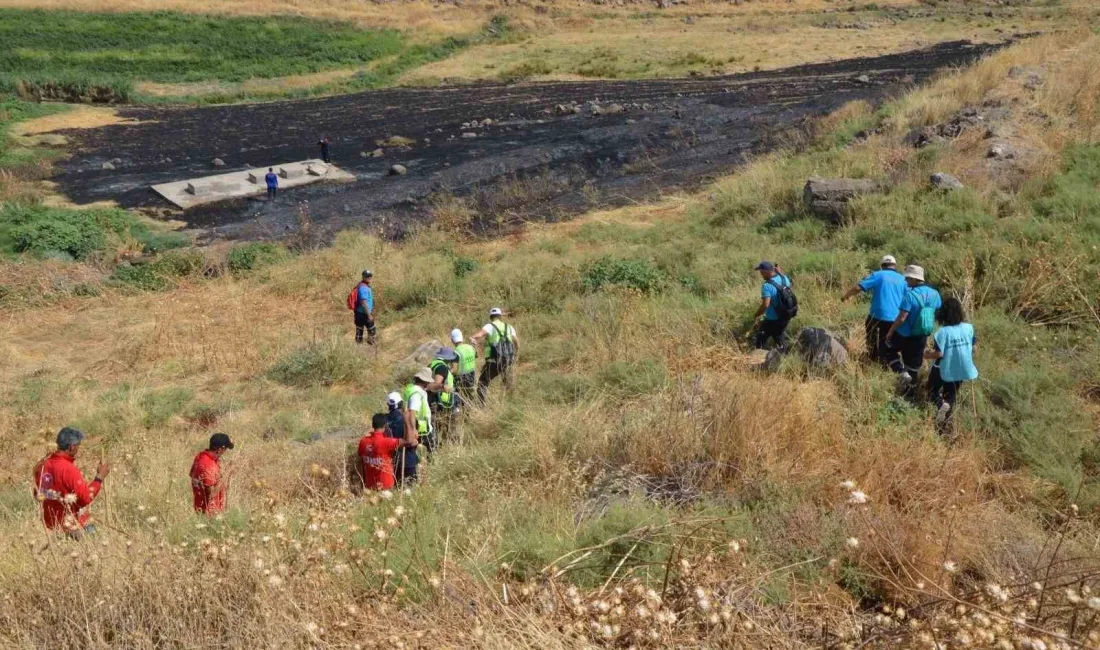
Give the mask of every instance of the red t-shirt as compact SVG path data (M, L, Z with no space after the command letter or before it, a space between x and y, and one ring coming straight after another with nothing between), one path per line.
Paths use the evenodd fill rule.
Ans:
M86 508L95 498L103 485L98 481L87 484L80 471L73 462L73 457L65 451L57 451L46 458L35 467L33 475L36 495L42 499L44 525L50 529L72 532L84 527L89 522L89 515Z
M401 446L403 440L387 437L383 431L375 431L360 440L358 450L364 481L366 488L380 490L392 489L395 484L395 474L392 460L393 452Z
M226 490L223 488L220 493L208 502L206 495L206 488L216 486L221 476L219 456L210 450L204 450L195 457L190 471L190 475L193 492L193 507L195 511L207 514L216 514L224 511Z

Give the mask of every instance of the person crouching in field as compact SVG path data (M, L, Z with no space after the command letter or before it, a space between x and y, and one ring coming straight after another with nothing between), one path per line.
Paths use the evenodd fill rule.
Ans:
M207 448L195 456L190 472L190 477L193 493L193 508L195 512L212 516L224 512L226 506L227 478L222 471L221 458L229 450L234 449L234 444L225 433L215 433L211 437Z
M42 504L43 522L48 530L63 532L75 540L81 540L84 535L96 533L96 527L91 521L87 508L100 492L110 467L104 462L100 463L94 480L88 484L74 463L85 435L77 429L66 427L60 430L57 436L57 451L38 463L33 470L34 495Z
M929 397L937 405L936 420L937 432L942 435L948 432L952 417L956 410L958 391L962 383L977 379L978 371L973 361L973 354L978 346L974 327L966 321L962 303L957 298L947 298L936 314L936 320L941 326L933 335L933 349L927 350L924 357L934 361L929 376Z
M415 430L406 429L405 439L388 438L386 431L388 420L386 414L377 413L372 416L372 432L361 439L358 448L358 453L365 488L373 490L391 490L396 482L393 460L394 453L401 447L415 447L417 443Z

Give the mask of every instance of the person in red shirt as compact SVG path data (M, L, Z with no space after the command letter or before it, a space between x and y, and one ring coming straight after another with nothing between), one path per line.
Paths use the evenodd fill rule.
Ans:
M190 476L193 493L193 508L197 512L209 515L215 515L225 511L227 481L221 470L220 459L225 452L235 447L229 436L223 433L214 433L210 439L208 447L195 456L190 472Z
M394 452L401 447L417 447L417 441L415 428L406 427L405 437L401 439L388 437L385 432L389 420L385 414L377 413L372 416L372 432L360 440L358 451L365 488L375 490L389 490L395 486L395 475L393 461Z
M100 463L94 480L88 484L74 462L84 437L83 432L66 426L60 430L57 436L58 450L37 464L33 472L35 497L42 503L43 520L47 529L64 532L74 539L80 539L86 534L94 534L96 529L90 518L87 508L101 491L104 480L109 472L109 466L104 462Z

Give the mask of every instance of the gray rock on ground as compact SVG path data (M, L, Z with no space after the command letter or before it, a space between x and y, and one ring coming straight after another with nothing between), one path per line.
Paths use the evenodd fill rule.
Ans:
M1000 142L992 144L987 153L987 157L996 160L1002 160L1015 158L1015 151L1011 144Z
M833 333L823 328L817 328L805 327L800 330L796 340L797 347L804 361L810 366L816 368L833 368L847 363L849 357L846 347L841 339Z
M113 170L115 169L115 165L110 162L104 162L102 165L102 169L105 170Z
M226 165L225 161L220 158L215 158L212 162L213 166L217 168L225 167Z
M850 211L849 204L850 200L858 196L881 191L881 185L877 181L870 179L828 179L815 177L807 180L804 189L803 200L807 209L814 214L838 222L847 217Z
M400 361L396 366L401 373L408 373L410 376L420 368L426 366L435 356L442 346L438 339L434 339L423 343L417 347L415 351Z
M405 166L398 164L393 164L389 169L389 175L394 176L402 176L406 175L408 170Z
M931 176L930 181L933 188L945 191L955 191L963 189L965 187L961 181L956 177L950 174L942 172L937 172Z

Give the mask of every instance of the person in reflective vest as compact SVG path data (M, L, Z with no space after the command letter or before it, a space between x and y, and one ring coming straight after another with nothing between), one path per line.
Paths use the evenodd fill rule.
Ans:
M489 310L490 322L471 337L471 343L478 344L483 340L487 342L489 350L478 380L477 400L483 404L490 382L497 377L502 375L506 388L511 388L511 372L520 344L515 328L503 321L503 310L497 306Z
M428 395L425 388L433 382L433 376L431 368L423 367L413 375L411 382L404 388L402 396L405 403L404 418L406 430L412 429L416 432L421 443L425 445L429 452L433 451L436 444Z
M461 400L468 402L474 398L476 383L476 367L477 351L474 346L464 341L462 330L456 328L451 331L451 338L457 358L456 377L455 383Z

